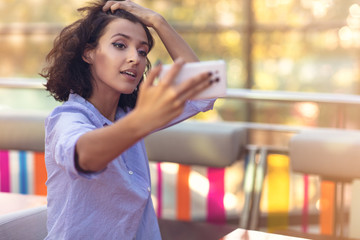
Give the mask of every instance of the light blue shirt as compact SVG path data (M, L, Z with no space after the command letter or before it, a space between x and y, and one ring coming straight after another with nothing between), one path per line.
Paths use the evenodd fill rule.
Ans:
M151 197L151 188L149 166L143 139L136 143L111 162L103 171L91 174L79 173L75 168L74 161L75 145L79 137L86 132L112 124L112 122L105 118L92 104L76 94L71 94L68 101L56 108L48 117L45 124L46 133L45 142L45 159L48 177L46 184L48 193L48 235L46 239L58 240L63 239L125 239L141 239L154 240L161 239L159 228ZM200 111L205 111L212 109L214 100L188 101L182 115L168 125L171 125L194 115ZM119 108L116 114L116 121L127 114Z

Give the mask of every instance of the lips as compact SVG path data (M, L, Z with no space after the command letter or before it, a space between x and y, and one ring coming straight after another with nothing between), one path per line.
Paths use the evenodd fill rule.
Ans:
M129 70L120 71L121 74L124 74L129 76L133 78L136 78L137 76L137 71L133 69L127 69Z

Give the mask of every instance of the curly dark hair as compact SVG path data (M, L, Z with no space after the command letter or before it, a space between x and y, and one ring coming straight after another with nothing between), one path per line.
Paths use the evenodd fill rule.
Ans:
M46 57L47 65L42 69L41 76L47 79L46 88L55 99L60 102L67 101L70 93L76 93L86 99L90 97L93 91L92 77L90 70L90 65L82 59L83 54L86 49L93 49L97 47L99 39L103 34L105 27L113 20L117 18L123 18L135 23L140 23L143 27L147 36L150 51L154 44L154 40L148 28L134 15L124 10L117 10L112 13L109 11L105 13L102 9L107 0L102 0L77 10L84 15L81 19L64 28L55 39L53 48ZM132 94L121 94L118 106L125 110L135 107L138 91L138 87ZM148 58L146 58L146 69L145 73L150 69L151 65ZM140 83L142 82L143 76Z

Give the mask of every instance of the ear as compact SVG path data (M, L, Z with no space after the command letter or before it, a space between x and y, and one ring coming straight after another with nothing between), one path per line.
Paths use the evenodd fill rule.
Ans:
M93 58L93 54L94 56L93 51L95 50L87 48L84 51L83 56L82 54L82 59L87 63L91 65L92 64L94 59Z

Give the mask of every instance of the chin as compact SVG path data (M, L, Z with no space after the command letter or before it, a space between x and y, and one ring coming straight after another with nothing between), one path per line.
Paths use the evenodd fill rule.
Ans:
M135 90L135 88L131 89L127 89L129 90L125 89L124 89L119 92L122 94L132 94Z
M132 84L128 84L126 85L118 86L114 86L115 89L121 94L130 94L134 92L137 86L138 85Z

